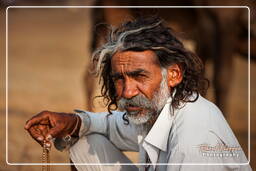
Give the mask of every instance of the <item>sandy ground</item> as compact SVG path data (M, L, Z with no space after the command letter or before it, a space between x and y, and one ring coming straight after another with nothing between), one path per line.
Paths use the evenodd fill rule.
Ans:
M40 170L42 166L13 166L7 165L5 161L6 157L5 155L6 141L8 147L7 151L9 163L36 163L41 162L40 156L42 151L40 147L28 134L23 128L25 121L35 114L45 109L55 111L71 112L75 109L86 109L86 96L82 82L84 72L87 66L90 54L88 48L90 37L90 15L89 10L83 9L74 10L60 9L10 9L9 11L8 72L8 116L7 129L8 137L6 137L5 128L5 68L4 33L5 35L4 24L5 17L3 12L1 12L1 88L0 96L1 98L1 130L0 135L1 149L2 153L0 157L0 170L16 171L23 171L28 170L33 171ZM248 90L248 62L245 58L235 57L235 66L234 77L232 84L231 94L229 98L228 121L247 155L248 146ZM250 94L251 98L251 165L256 169L256 128L254 124L256 120L255 114L256 110L255 102L256 96L255 85L256 63L251 63L251 90ZM59 152L52 148L51 157L51 162L60 163L68 162L68 156L67 152ZM59 171L69 170L69 166L52 166L52 170ZM105 108L97 101L95 111L101 111ZM207 72L209 77L211 77L211 63L207 63ZM208 98L213 100L212 95L213 89L209 90ZM136 153L128 156L130 156L136 162ZM227 82L232 81L227 78Z

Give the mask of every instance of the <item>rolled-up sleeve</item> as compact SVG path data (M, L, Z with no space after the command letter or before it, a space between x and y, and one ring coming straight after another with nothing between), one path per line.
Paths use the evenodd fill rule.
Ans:
M126 124L123 118L124 113L122 112L113 111L112 114L106 113L95 113L89 112L83 111L85 112L79 113L79 115L83 122L81 126L79 135L81 136L85 136L90 134L95 133L101 134L105 136L116 146L121 150L138 151L137 136L136 130L134 125L132 123Z
M90 134L96 133L97 134L101 134L107 137L115 146L121 150L138 151L139 149L137 142L137 135L135 127L132 123L126 124L123 118L124 113L122 112L114 111L110 114L106 112L98 113L96 113L85 111L76 110L76 111L78 115L81 119L82 121L79 133L79 137L86 136ZM71 144L64 143L63 140L59 139L55 140L55 147L60 150L67 149L75 143L76 142L73 137L70 142ZM60 144L62 144L62 146L60 149Z

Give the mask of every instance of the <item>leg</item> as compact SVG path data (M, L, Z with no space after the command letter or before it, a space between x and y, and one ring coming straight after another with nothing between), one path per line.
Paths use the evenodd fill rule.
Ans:
M105 137L99 134L94 134L84 137L80 138L80 140L70 148L70 157L73 163L94 163L98 164L111 163L115 164L122 163L131 163L131 161L118 149ZM124 166L120 165L109 165L111 166L103 165L75 165L76 169L79 171L134 171L138 170L136 166L132 165L128 165Z

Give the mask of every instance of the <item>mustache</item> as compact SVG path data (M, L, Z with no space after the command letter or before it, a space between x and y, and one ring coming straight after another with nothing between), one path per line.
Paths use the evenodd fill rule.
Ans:
M118 101L118 107L121 109L125 109L126 107L133 106L146 108L151 109L153 106L151 101L143 95L141 94L138 95L130 99L122 98Z

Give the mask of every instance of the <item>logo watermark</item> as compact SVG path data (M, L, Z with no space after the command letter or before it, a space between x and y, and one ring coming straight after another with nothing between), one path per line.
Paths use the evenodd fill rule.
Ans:
M239 152L241 151L241 147L237 146L230 146L218 143L217 145L213 146L212 146L208 144L200 144L198 147L203 156L210 157L239 157Z

